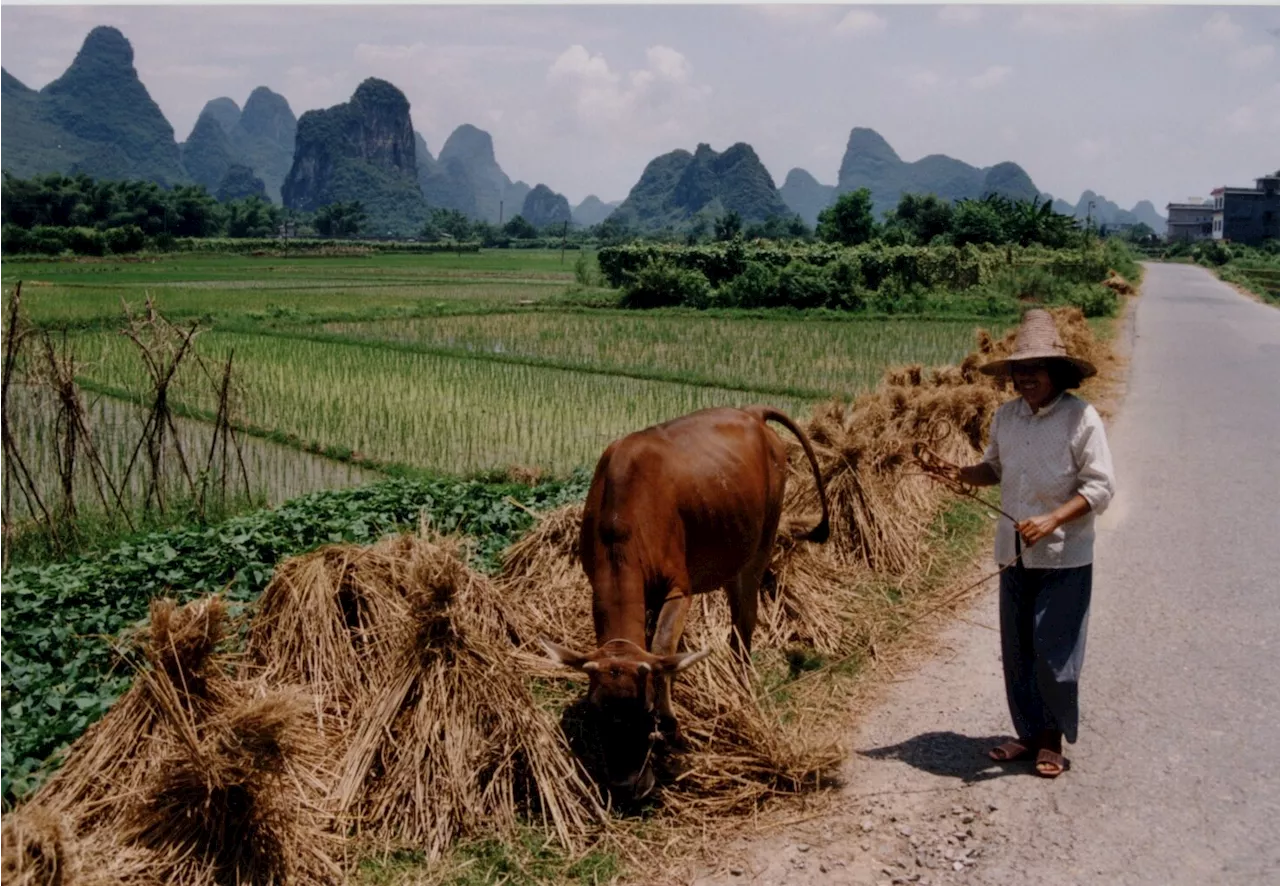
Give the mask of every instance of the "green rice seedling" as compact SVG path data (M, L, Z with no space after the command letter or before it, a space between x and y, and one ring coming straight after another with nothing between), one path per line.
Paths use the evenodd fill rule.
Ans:
M577 312L501 313L376 322L341 322L325 324L326 331L351 339L506 359L525 358L547 364L767 392L785 392L804 397L848 396L873 387L888 366L917 362L932 365L958 362L972 346L975 324L971 321L929 320L875 320L841 321L733 319L680 314L652 315L618 311ZM995 323L992 331L1002 333L1004 324Z
M747 392L471 359L410 353L384 348L232 333L209 333L198 339L199 352L217 361L232 349L244 396L238 412L256 426L290 436L303 445L350 448L353 456L441 471L468 472L527 464L558 472L593 463L610 441L624 434L707 406L748 404L763 399L800 417L807 413L807 401L795 398L766 398ZM138 391L140 383L123 341L105 334L84 335L81 351L89 365L86 375L99 383ZM212 412L215 405L207 388L189 375L178 379L171 395L178 403Z

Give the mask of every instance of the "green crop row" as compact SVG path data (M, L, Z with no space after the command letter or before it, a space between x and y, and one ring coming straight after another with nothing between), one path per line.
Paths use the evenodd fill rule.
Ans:
M328 332L352 339L503 359L525 359L594 371L605 371L712 386L813 397L849 396L873 387L888 366L919 362L930 366L958 362L974 345L973 321L881 320L842 321L731 319L700 315L602 311L578 312L500 313L386 321L329 323L324 327ZM999 335L1007 324L999 320L990 327Z
M526 464L560 472L593 462L610 441L630 431L711 405L743 405L761 398L751 393L593 373L417 353L353 343L320 342L263 335L211 332L197 339L199 352L219 362L234 350L234 372L242 393L237 414L244 421L326 447L344 447L365 458L451 473L464 473ZM76 347L85 379L125 391L138 391L142 382L130 342L108 333L77 336ZM211 389L192 369L180 374L169 398L176 403L212 412L216 407ZM806 411L803 400L772 397L771 403L799 415Z

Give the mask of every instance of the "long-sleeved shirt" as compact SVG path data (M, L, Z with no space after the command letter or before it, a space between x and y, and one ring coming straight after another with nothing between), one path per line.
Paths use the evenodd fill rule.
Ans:
M1115 484L1111 457L1100 415L1091 405L1065 392L1034 414L1021 396L999 407L992 422L984 460L1000 479L1002 508L1020 521L1051 512L1079 493L1090 505L1088 514L1065 524L1030 547L1023 545L1023 564L1028 568L1066 568L1087 565L1093 561L1094 517L1103 512L1113 497ZM1009 564L1016 557L1013 522L1001 516L997 529L995 553L997 564Z

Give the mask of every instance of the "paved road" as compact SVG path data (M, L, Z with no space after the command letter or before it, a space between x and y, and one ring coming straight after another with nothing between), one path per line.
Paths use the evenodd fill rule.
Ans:
M996 595L988 592L942 639L944 653L897 686L855 734L841 812L779 833L742 841L722 867L699 878L698 883L812 884L825 883L1249 884L1280 883L1280 310L1249 301L1199 267L1149 265L1131 331L1132 364L1127 397L1109 433L1121 493L1099 522L1093 607L1083 681L1081 741L1068 749L1074 769L1053 783L1028 775L1026 764L1004 769L985 763L980 754L992 737L1008 733L995 633L973 625L996 625Z

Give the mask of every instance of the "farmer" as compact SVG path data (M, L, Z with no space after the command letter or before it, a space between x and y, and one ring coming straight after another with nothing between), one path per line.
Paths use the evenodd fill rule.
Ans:
M1104 510L1115 492L1112 463L1103 425L1095 408L1067 392L1097 372L1093 364L1067 354L1051 314L1036 308L1026 313L1017 334L1013 354L980 367L985 374L1011 378L1019 398L1003 403L992 420L988 446L981 463L952 470L951 477L971 486L1001 485L1004 512L997 529L995 556L999 565L1012 564L1000 576L1000 614L1003 667L1008 703L1018 738L990 750L990 756L1000 762L1035 756L1035 772L1050 779L1059 775L1070 765L1062 754L1062 741L1076 742L1078 719L1078 682L1084 655L1092 579L1094 516Z

